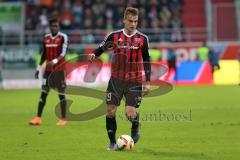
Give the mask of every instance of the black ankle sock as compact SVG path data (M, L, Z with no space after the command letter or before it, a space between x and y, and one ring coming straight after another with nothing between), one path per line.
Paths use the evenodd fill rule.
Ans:
M113 117L106 116L106 127L108 135L109 138L111 143L116 143L116 139L115 136L117 128L116 119L117 118Z

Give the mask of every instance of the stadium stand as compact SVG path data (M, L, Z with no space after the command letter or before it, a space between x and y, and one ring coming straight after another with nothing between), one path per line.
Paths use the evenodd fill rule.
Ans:
M111 0L104 1L102 0L97 0L83 1L77 0L71 1L66 0L62 1L32 1L26 5L26 16L25 29L29 31L37 30L41 32L48 32L47 23L47 18L50 16L59 16L61 26L62 30L70 30L74 38L72 39L75 43L84 41L86 43L95 43L99 42L94 35L90 36L87 33L87 41L85 35L80 33L78 30L88 30L99 29L110 30L122 28L122 14L124 10L127 6L132 6L140 8L140 15L139 28L145 32L152 30L151 34L154 35L161 30L163 36L155 36L151 41L182 41L184 38L176 38L176 34L181 32L183 25L181 17L182 12L183 4L182 0L149 0L151 1L143 0L139 1L135 0L130 1L120 0L115 1ZM81 35L85 38L80 38ZM79 37L79 39L75 38Z

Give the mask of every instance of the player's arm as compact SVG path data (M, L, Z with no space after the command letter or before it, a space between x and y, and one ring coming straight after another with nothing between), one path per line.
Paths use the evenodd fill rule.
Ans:
M143 48L142 56L143 60L143 64L145 73L146 83L144 84L143 91L143 95L145 95L149 93L150 88L150 84L151 70L150 56L149 53L149 43L148 38L146 38L144 39Z
M68 39L67 35L63 34L63 38L62 49L62 53L56 58L52 60L52 61L47 64L49 65L54 65L58 63L59 61L65 57L68 45Z
M41 56L39 64L37 67L35 74L35 78L38 79L39 71L43 63L45 62L46 58L46 49L44 43L42 43L41 54Z
M110 47L112 46L110 45L114 45L113 42L113 35L111 32L109 35L105 37L104 41L101 43L100 44L98 48L94 50L90 55L89 53L89 61L91 62L98 57L107 49Z

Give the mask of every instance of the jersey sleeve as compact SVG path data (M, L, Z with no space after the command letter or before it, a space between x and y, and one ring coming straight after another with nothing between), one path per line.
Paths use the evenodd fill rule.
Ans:
M68 36L66 34L62 34L63 36L63 42L62 47L62 51L60 55L63 57L67 54L66 53L68 45Z
M149 48L149 41L147 37L144 38L143 47L142 53L143 63L145 73L146 81L150 81L151 73L151 65L150 61Z
M110 33L110 34L106 36L102 43L100 43L99 47L92 52L96 55L94 56L99 56L106 50L107 44L110 44L108 43L113 41L113 33Z

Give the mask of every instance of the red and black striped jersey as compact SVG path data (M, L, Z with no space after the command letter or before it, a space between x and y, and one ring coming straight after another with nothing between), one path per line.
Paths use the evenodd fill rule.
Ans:
M143 69L145 72L146 81L150 81L151 68L150 61L149 50L148 52L149 45L149 41L147 36L136 30L132 35L127 35L124 31L124 29L123 29L111 33L107 36L97 49L93 52L96 56L100 56L105 50L112 50L112 57L111 76L125 81L138 82L142 83L143 81Z
M68 39L67 35L61 32L57 32L59 33L55 36L52 36L52 34L46 34L43 39L43 51L42 56L46 56L45 57L47 63L53 60L54 59L59 57L60 55L64 57L66 54L66 52L68 44ZM57 69L58 70L64 70L64 58L63 58L55 65L51 67L47 66L45 70L46 71L53 71Z

